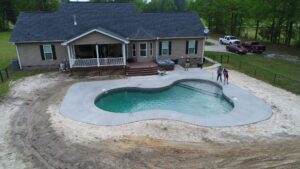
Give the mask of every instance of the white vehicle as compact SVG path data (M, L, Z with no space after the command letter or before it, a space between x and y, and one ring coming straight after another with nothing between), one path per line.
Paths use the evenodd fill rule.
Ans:
M221 44L226 44L224 45L233 44L240 44L240 39L239 41L236 37L232 36L227 36L229 35L222 37L224 38L219 38L220 45Z

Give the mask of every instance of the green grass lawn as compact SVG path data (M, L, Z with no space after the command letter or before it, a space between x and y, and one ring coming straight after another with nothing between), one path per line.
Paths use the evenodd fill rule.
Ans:
M30 70L14 71L9 67L12 59L16 59L16 53L15 46L12 44L8 42L11 34L11 32L0 32L0 69L3 76L5 80L6 81L2 83L0 80L0 98L1 98L7 93L9 89L9 85L11 81L13 81L26 77L33 75L39 74L40 73L44 73L45 71L34 70ZM6 80L6 76L4 71L3 70L5 68L7 68L8 66L8 70L10 78Z
M209 57L218 61L221 62L221 55L223 55L223 64L226 68L237 70L251 76L264 81L296 93L300 94L300 64L287 61L277 60L273 59L265 58L261 55L238 55L229 53L209 52L205 52L205 56ZM228 64L227 61L227 56L229 56Z
M8 42L11 34L11 32L0 32L0 69L3 69L10 65L12 59L16 59L16 53L15 46Z

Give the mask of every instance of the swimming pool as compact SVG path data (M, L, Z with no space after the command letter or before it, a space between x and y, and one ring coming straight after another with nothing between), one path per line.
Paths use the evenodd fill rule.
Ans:
M233 104L231 100L224 96L221 87L213 83L207 81L191 80L187 80L183 81L179 81L167 87L155 89L126 88L109 91L104 93L97 97L95 101L95 105L99 108L109 112L120 113L133 113L140 112L148 110L168 110L175 111L180 113L187 114L195 116L208 116L226 114L230 112L233 108Z
M130 78L100 81L80 82L72 85L69 89L64 98L60 108L60 113L65 117L73 120L96 125L105 125L109 126L120 125L147 120L170 120L183 122L201 126L218 127L232 126L249 124L268 119L272 114L270 107L261 99L248 92L232 84L227 85L223 85L214 81L209 73L199 70L200 71L178 72L171 73L166 76L132 77ZM141 95L137 101L141 100L144 102L134 102L136 98L131 98L131 104L126 105L128 101L124 99L125 91L131 95L136 94ZM179 95L185 90L182 84L191 89L187 91L187 94L179 99ZM116 94L121 96L119 103L115 101L117 97L109 100L109 97ZM106 100L104 105L98 107L96 104L101 98ZM200 98L203 96L198 96L195 91L199 92L206 98ZM165 100L168 99L167 104L156 100ZM174 89L178 94L171 94ZM168 95L161 95L166 92ZM106 102L109 101L114 104Z

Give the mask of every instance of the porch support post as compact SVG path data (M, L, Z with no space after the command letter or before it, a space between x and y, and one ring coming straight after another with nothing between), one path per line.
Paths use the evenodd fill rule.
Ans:
M18 57L19 67L21 71L22 69L22 65L19 54L18 47L19 46L15 45L16 49L17 59Z
M70 68L72 68L72 63L71 58L72 60L71 55L70 47L71 46L67 45L67 49L69 61Z
M76 57L74 56L76 56L75 52L75 48L73 44L71 47L71 56L74 60Z
M125 43L122 44L122 49L123 61L123 65L126 65L126 56Z
M97 43L96 45L96 49L97 63L98 68L100 66L99 55L99 48Z
M204 61L203 63L204 59L204 50L206 38L203 39L202 50L202 64L204 64Z
M159 52L159 38L157 36L156 45L156 60L158 58Z

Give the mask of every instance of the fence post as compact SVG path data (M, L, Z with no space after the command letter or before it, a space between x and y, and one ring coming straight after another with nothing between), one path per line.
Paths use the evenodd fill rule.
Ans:
M4 81L1 70L0 71L0 76L1 82L5 82Z
M6 67L5 69L7 80L9 78L8 69Z
M227 55L227 65L229 62L229 55Z
M242 63L242 61L240 61L239 65L239 69L241 69Z
M223 63L223 55L221 55L221 63Z
M255 77L257 73L257 69L255 68L254 75Z
M273 83L274 83L275 85L276 81L277 74L274 75Z

